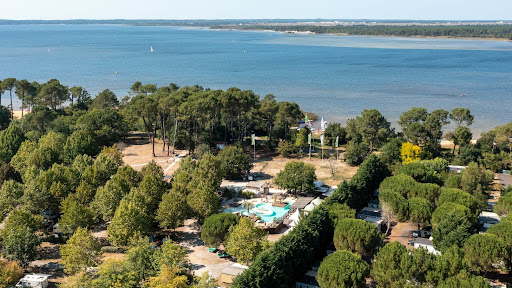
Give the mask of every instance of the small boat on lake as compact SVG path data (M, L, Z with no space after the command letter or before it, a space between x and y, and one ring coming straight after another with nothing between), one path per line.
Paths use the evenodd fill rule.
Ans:
M154 51L153 47L151 45L150 50L150 52L153 53Z

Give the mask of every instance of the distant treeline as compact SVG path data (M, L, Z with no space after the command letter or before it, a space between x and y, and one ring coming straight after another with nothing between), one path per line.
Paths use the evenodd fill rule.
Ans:
M321 34L336 34L359 35L387 36L408 37L453 37L476 38L493 38L508 39L512 40L512 25L458 25L450 26L446 25L426 26L413 25L407 26L376 25L372 26L364 25L344 26L340 25L332 26L302 25L288 25L284 26L268 25L241 25L237 26L213 26L210 28L218 28L248 30L271 30L283 32L287 31L310 32Z

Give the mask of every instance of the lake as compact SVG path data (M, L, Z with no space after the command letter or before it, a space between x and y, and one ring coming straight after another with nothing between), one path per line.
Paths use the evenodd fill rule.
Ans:
M449 110L455 107L468 107L475 116L475 122L471 127L475 134L512 121L512 42L502 41L348 36L290 34L260 31L218 31L195 28L167 27L148 27L121 25L0 25L0 78L13 77L41 82L56 78L68 86L83 86L93 95L106 88L113 90L119 98L125 97L130 86L136 81L166 85L172 82L182 86L197 84L214 89L226 89L233 86L254 91L261 96L272 92L280 101L296 101L304 110L316 113L327 120L345 123L348 118L354 117L366 108L375 108L381 111L396 128L399 115L413 106ZM9 96L6 92L2 97L2 104L7 104ZM150 53L151 45L155 51Z

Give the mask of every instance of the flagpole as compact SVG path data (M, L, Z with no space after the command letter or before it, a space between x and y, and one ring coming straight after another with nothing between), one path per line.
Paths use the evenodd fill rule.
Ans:
M309 161L311 161L311 144L310 142L309 149Z
M310 133L308 135L309 153L309 161L311 161L311 137L312 139L311 134L311 130Z
M253 133L252 132L251 139L253 145L254 153L253 151L254 155L254 161L256 161L256 157L255 142L255 134Z

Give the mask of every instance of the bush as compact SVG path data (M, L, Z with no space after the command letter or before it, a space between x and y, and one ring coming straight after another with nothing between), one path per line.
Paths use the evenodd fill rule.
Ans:
M104 246L102 247L101 248L101 252L104 253L125 253L126 251L126 249L122 247L116 246Z
M289 157L295 154L296 150L293 144L289 141L285 140L281 140L278 145L278 146L277 150L280 155L284 157Z
M251 199L253 198L255 193L251 191L247 190L245 190L240 193L240 197L244 199Z

